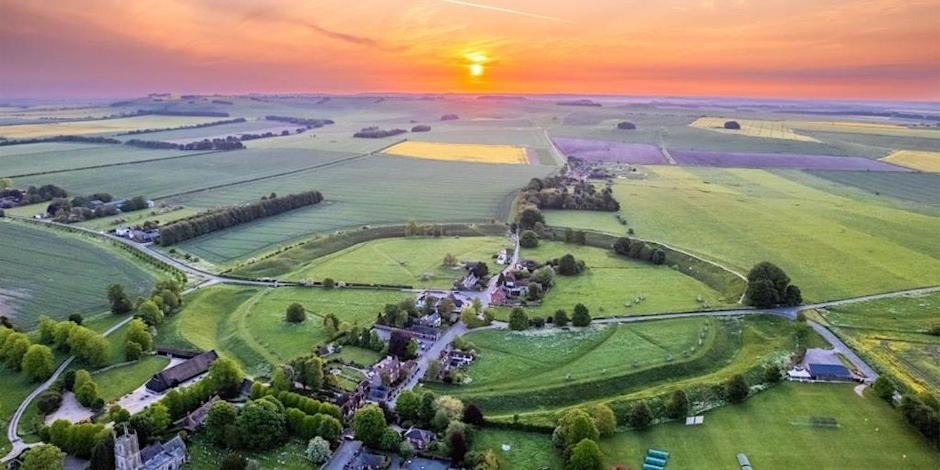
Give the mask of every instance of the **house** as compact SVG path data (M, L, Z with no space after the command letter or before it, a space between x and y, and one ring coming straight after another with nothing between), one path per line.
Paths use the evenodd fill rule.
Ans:
M131 234L131 229L127 227L119 227L115 229L115 235L119 237L127 237Z
M402 435L413 447L416 451L424 451L435 440L436 436L433 432L415 427L411 427Z
M218 359L218 355L214 349L190 358L184 362L155 374L146 384L146 388L157 393L161 393L207 372L212 364Z
M127 237L133 240L143 243L150 243L156 241L159 237L160 233L159 229L143 230L137 229L133 229Z
M115 436L114 450L115 462L115 470L175 470L183 468L188 459L188 455L185 443L178 435L164 443L158 443L140 450L136 432L130 431L124 425L123 432L120 436Z
M445 368L445 369L462 368L470 364L475 358L473 354L471 353L458 350L448 350L443 355L442 362Z
M427 315L423 316L418 319L418 323L421 325L430 327L434 328L438 328L441 326L442 322L441 316L437 313Z
M371 453L366 451L360 450L351 461L346 464L344 469L349 470L381 470L387 467L386 457L383 455Z
M195 410L191 412L184 417L173 423L180 426L187 431L191 433L201 428L208 416L209 410L214 403L219 400L219 396L215 395Z
M348 419L365 403L370 387L369 382L364 380L359 383L353 392L345 395L342 399L341 411L344 420Z
M499 287L492 292L490 296L490 304L495 305L501 305L507 302L508 298L508 290L502 287Z

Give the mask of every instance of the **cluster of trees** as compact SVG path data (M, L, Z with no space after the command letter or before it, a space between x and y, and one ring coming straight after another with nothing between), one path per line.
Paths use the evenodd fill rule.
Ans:
M413 299L404 299L397 304L386 304L381 312L377 315L376 323L397 328L403 328L411 325L420 315L420 314Z
M582 470L602 470L604 466L601 452L597 442L600 437L606 437L613 434L617 425L616 418L612 410L604 404L600 404L593 407L590 412L579 408L571 410L564 414L553 432L552 439L556 447L562 449L566 463L566 468Z
M286 366L282 367L276 368L274 372L274 378L278 378L279 373L283 373L283 382L278 381L278 385L273 389L277 391L288 391L293 389L295 383L299 383L304 389L316 391L324 387L327 381L332 379L332 376L327 375L324 370L326 362L321 358L312 354L292 359Z
M375 331L367 327L354 326L343 335L339 342L346 345L354 346L375 351L381 353L385 351L386 345ZM329 320L324 317L325 324Z
M419 392L405 390L397 397L395 409L403 427L412 426L429 429L443 435L443 439L432 444L431 452L449 455L456 467L463 463L469 468L480 468L476 462L486 459L476 453L468 453L473 427L485 425L484 415L479 408L473 404L465 405L459 399L449 396L437 396L431 391ZM364 432L372 438L378 440L380 448L390 449L395 442L395 438L388 433L388 429L384 427L384 420L379 420L374 411L369 411L371 419L370 426L365 426ZM401 444L399 454L410 455L414 451L407 442ZM359 432L354 419L354 429ZM386 445L382 446L383 440Z
M120 315L134 311L136 316L149 326L154 327L159 326L167 315L177 311L182 305L181 289L182 285L173 280L166 279L158 282L152 290L148 297L141 297L137 299L136 303L132 303L126 293L123 286L119 284L113 284L108 287L107 294L112 313Z
M0 188L0 200L8 201L11 207L33 204L50 201L57 198L65 198L69 195L65 190L57 186L50 184L39 186L28 186L25 191L18 189L12 187L12 180L8 178L4 178L4 188Z
M388 353L397 357L402 360L408 360L416 358L418 355L420 344L416 339L406 334L399 331L393 331L390 337L388 345Z
M494 317L493 312L488 309L484 309L482 303L479 298L474 298L470 305L466 305L461 312L460 317L461 321L469 328L476 328L492 324ZM453 303L448 299L441 300L443 305L446 302Z
M72 142L96 144L120 144L121 140L105 137L94 137L74 135L61 135L57 136L14 140L0 140L0 146L10 145L27 144L50 142Z
M176 116L214 117L230 117L229 113L223 112L208 111L194 110L190 111L182 110L172 110L165 109L161 110L138 110L137 115L153 115Z
M40 431L39 435L42 440L51 444L68 454L87 459L91 457L93 449L108 438L110 431L103 424L91 423L73 424L68 421L60 419Z
M246 148L237 136L228 136L224 138L205 139L198 141L180 144L170 142L134 139L129 140L123 143L127 145L150 149L164 149L205 151L216 150L237 150Z
M661 265L665 263L666 259L666 254L664 250L658 247L652 247L644 241L631 239L626 237L621 237L616 240L612 248L617 254L638 260L650 262L654 264Z
M522 189L522 198L527 205L532 205L540 210L549 209L567 209L617 212L620 208L620 203L613 197L612 189L608 186L598 191L592 183L578 180L570 180L562 176L554 176L545 178L533 178L526 187Z
M210 408L206 421L206 433L213 444L221 448L255 450L269 449L282 443L292 436L302 437L308 439L319 437L328 443L338 441L342 434L341 412L336 406L324 403L290 392L282 392L277 394L268 393L247 402L241 409L225 401L216 401Z
M744 297L749 304L757 307L766 308L780 305L793 306L800 305L802 301L801 291L797 286L790 283L790 279L783 270L771 263L764 261L754 266L747 275L748 284Z
M537 328L543 327L547 323L551 323L558 327L563 327L569 324L576 327L584 327L590 325L592 319L589 309L583 303L577 303L574 308L573 313L570 318L566 310L562 309L557 310L553 315L545 318L537 317L529 318L524 309L517 307L510 312L509 321L509 329L516 331L521 331L533 326Z
M740 130L741 128L740 124L736 121L727 121L723 124L724 129L733 130Z
M24 455L19 469L24 470L37 470L60 469L64 468L66 454L56 446L48 444L43 444L29 449Z
M297 303L292 303L287 307L285 316L285 320L290 323L303 323L306 319L306 310L301 304Z
M520 248L536 248L539 243L539 238L537 233L533 230L524 230L520 235L519 242Z
M234 206L198 215L169 224L161 229L159 242L161 246L167 246L206 234L258 219L275 215L291 210L320 203L323 199L322 193L314 190L280 197L274 194L258 201L239 206Z
M924 392L918 395L907 393L902 396L899 409L905 419L934 445L940 447L940 399L928 392ZM897 391L895 384L888 378L882 375L874 382L872 387L877 396L894 405L894 397Z
M417 125L412 127L411 132L415 133L416 132L427 132L431 131L431 126L427 125Z
M441 116L440 120L442 121L457 120L460 118L457 114L449 113Z
M67 373L64 379L64 388L73 392L78 402L87 408L100 409L104 406L104 402L100 395L98 387L87 370L83 369L79 369L73 374Z
M326 125L334 124L334 120L326 119L302 118L284 116L270 115L265 117L266 120L276 121L305 126L309 129L322 127Z
M586 233L582 230L574 230L569 227L565 229L564 238L565 243L571 243L581 245L586 245L587 242L586 237Z
M149 328L145 322L139 318L135 318L129 323L127 332L124 342L124 348L126 360L133 361L140 359L144 352L149 351L153 348L154 342L152 335Z
M59 223L72 223L104 217L117 215L120 211L127 212L149 208L149 201L143 196L136 196L123 202L119 205L108 204L95 206L92 201L108 203L114 199L109 193L98 193L88 196L77 196L70 199L66 198L54 198L45 211Z
M362 138L384 138L402 134L407 132L407 130L398 128L390 129L381 129L375 126L371 126L363 128L359 131L353 134L353 137Z
M42 315L39 320L38 328L39 336L39 342L45 345L51 345L60 351L73 354L80 360L93 366L101 366L107 362L109 345L104 336L86 327L80 325L70 320L56 322Z
M563 276L575 276L583 272L587 268L583 260L578 260L570 253L564 255L560 258L553 259L546 264L554 268L554 271Z
M617 129L624 130L634 130L637 128L635 124L631 122L627 121L618 122Z
M33 344L26 334L14 330L5 326L0 326L0 360L9 368L17 371L22 370L31 380L40 382L48 378L52 373L55 366L52 352L49 347L41 344Z
M433 236L438 237L446 235L444 225L424 224L420 224L413 220L406 225L404 234L406 237L415 236Z
M172 128L150 129L138 129L116 135L131 135L162 131L167 131L189 129L193 129L209 127L230 124L246 122L246 118L236 118L234 119L222 120L204 123L180 126Z

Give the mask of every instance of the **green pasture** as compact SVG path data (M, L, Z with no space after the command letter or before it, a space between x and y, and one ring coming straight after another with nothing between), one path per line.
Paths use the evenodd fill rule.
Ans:
M622 203L622 213L638 237L662 241L718 261L745 273L756 263L766 260L780 265L802 289L804 298L811 301L845 297L931 285L940 279L940 245L933 242L940 228L940 217L909 211L859 195L854 198L818 189L819 179L810 184L801 181L812 176L799 172L770 172L761 170L661 167L650 167L648 179L616 182L613 192ZM607 213L569 215L575 211L548 212L547 220L550 225L590 224L591 217L598 222L587 227L623 234L623 228Z
M295 357L310 353L314 347L327 340L322 324L322 316L332 313L350 325L370 326L386 303L396 303L410 295L395 291L377 291L346 289L287 288L265 289L217 286L200 290L187 297L185 307L161 326L160 344L195 347L206 350L217 349L221 354L239 361L247 371L263 371L271 364L278 364ZM284 320L287 307L296 301L307 309L307 320L300 324L290 324Z
M544 262L571 253L576 259L585 261L588 270L576 276L566 276L556 275L556 285L550 289L540 306L527 308L529 315L549 316L559 309L566 309L570 315L575 304L582 303L588 306L593 316L603 317L692 310L734 304L738 299L721 299L719 293L695 279L663 265L659 266L619 256L611 250L594 247L558 242L542 242L536 249L521 249L522 258ZM503 310L500 315L509 315ZM637 302L642 296L646 299Z
M114 283L122 284L131 298L145 294L154 284L156 277L150 270L135 262L126 254L110 244L89 238L26 224L0 221L0 264L5 268L0 271L0 308L19 325L25 327L33 326L38 316L44 314L56 319L64 319L73 313L90 314L108 309L106 293L108 285Z
M461 262L486 261L494 272L498 267L492 259L500 250L512 246L508 239L496 237L455 237L433 238L416 237L412 238L383 239L366 242L338 252L296 266L295 270L287 276L286 280L301 280L306 279L321 280L325 278L348 282L405 285L439 288L449 288L467 271L459 266L443 266L445 255L452 254Z
M940 174L934 173L890 172L856 172L834 171L813 171L809 173L824 180L823 186L836 189L843 185L874 199L890 204L897 203L910 210L935 216L940 215ZM807 182L813 182L808 177Z
M62 172L83 168L113 165L122 165L137 162L170 158L179 161L175 157L199 158L208 152L183 151L158 149L146 149L132 146L109 144L39 143L0 147L0 175L10 176L52 172L65 177ZM17 185L22 181L26 181L34 177L14 178ZM138 195L134 194L114 195L120 197ZM52 175L48 180L53 181L56 177ZM89 189L88 194L98 191ZM106 171L98 168L99 172Z
M685 427L683 423L671 423L655 426L648 431L619 433L600 442L608 464L640 465L648 448L662 449L670 452L669 467L680 468L717 469L737 468L736 453L746 453L754 468L776 469L799 468L836 469L853 468L935 468L940 465L940 455L886 403L868 392L863 398L854 393L852 385L822 384L784 384L753 396L741 405L727 406L705 414L704 424ZM803 424L811 417L832 417L839 423L839 428L816 428Z
M230 136L239 136L243 134L262 134L269 131L278 136L282 130L288 130L292 133L301 126L283 122L264 120L248 120L244 122L185 129L178 129L144 133L122 136L125 140L135 139L170 142L191 142L197 140L223 138ZM229 118L218 118L224 120Z

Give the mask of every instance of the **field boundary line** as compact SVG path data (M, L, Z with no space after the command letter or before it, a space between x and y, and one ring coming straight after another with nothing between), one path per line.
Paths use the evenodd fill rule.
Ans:
M203 152L181 155L172 156L161 158L155 158L133 161L96 165L67 169L53 170L15 175L7 175L11 178L17 178L48 175L93 169L110 168L108 167L124 166L170 160L215 154L220 154L232 151L214 150L216 151Z

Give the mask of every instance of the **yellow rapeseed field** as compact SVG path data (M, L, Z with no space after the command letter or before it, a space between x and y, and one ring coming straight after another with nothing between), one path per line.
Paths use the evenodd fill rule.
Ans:
M940 152L921 151L909 150L900 150L885 157L881 160L898 165L926 172L940 172Z
M798 134L785 125L783 121L777 121L746 119L725 118L719 117L701 117L689 125L693 127L724 133L742 135L753 137L758 137L811 142L819 142L811 137ZM741 130L730 130L724 128L724 122L734 120L740 124Z
M400 156L438 160L459 161L479 163L514 164L527 164L526 148L508 145L465 144L411 141L406 141L388 148L383 153Z

